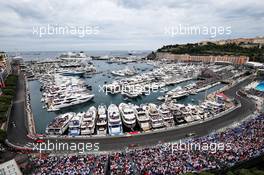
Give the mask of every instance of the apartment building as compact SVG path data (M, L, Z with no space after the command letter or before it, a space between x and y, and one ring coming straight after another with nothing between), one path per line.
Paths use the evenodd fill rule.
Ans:
M10 60L8 58L7 54L4 52L0 52L0 87L4 87L5 85L4 86L4 81L9 74L11 73L11 69Z
M249 57L243 56L215 56L211 55L205 56L193 56L186 54L174 54L162 52L157 52L156 54L156 58L159 59L173 60L177 61L186 62L204 62L208 63L213 62L227 62L240 65L243 64L244 64L249 61Z

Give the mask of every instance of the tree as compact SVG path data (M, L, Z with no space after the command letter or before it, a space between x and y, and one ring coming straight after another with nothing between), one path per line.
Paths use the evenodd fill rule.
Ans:
M3 143L4 143L4 142L6 138L6 132L4 130L0 129L0 142Z

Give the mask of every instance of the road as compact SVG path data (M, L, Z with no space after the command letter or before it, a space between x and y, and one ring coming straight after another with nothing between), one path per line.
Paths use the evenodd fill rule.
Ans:
M20 73L20 75L18 75L18 79L16 91L17 92L14 99L12 108L11 109L9 120L7 131L7 138L10 143L20 146L22 146L31 141L27 136L27 124L26 119L24 105L25 107L25 85L23 81L23 77Z
M250 114L255 110L255 104L251 101L245 97L237 96L236 93L239 89L249 83L252 79L248 79L223 92L227 95L240 101L241 103L241 107L221 117L217 118L194 125L182 128L176 128L172 130L165 130L162 132L151 133L143 135L135 135L132 137L117 137L87 138L83 139L77 138L56 138L45 140L46 144L50 143L57 144L66 144L70 145L73 144L77 145L81 143L88 144L86 143L90 143L94 146L88 148L88 150L94 150L98 148L93 145L98 143L99 151L117 151L124 150L130 145L144 146L149 145L154 145L158 143L170 142L185 138L188 133L194 132L198 136L202 136L207 134L218 129L229 125L233 123L241 120L246 117ZM25 118L23 110L24 106L23 97L24 94L22 81L19 81L18 85L18 91L14 105L11 114L10 121L15 121L16 125L17 125L15 129L10 123L8 129L8 139L11 143L20 145L24 145L31 141L26 136L27 132L26 131ZM66 152L66 150L61 150L58 152ZM75 151L75 148L70 150ZM78 153L80 151L77 149Z

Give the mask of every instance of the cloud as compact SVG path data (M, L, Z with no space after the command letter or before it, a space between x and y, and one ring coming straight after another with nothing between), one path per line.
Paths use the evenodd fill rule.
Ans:
M223 0L219 1L211 0L145 0L73 0L45 0L41 1L29 0L10 0L0 2L0 13L1 17L0 22L1 27L0 30L0 50L40 50L44 48L47 50L56 50L57 47L68 49L72 47L82 50L108 50L113 49L117 50L146 49L155 49L165 44L169 44L189 42L208 39L211 36L181 35L173 37L166 36L164 30L167 27L174 27L180 24L182 25L195 26L199 25L206 26L232 26L232 35L220 36L220 38L243 37L251 37L259 35L263 35L262 31L264 26L264 4L263 0L246 0L242 1L236 0ZM72 36L58 36L39 38L31 34L33 26L45 26L48 24L66 26L97 26L100 30L100 34L84 38L80 38ZM46 46L49 42L53 44Z

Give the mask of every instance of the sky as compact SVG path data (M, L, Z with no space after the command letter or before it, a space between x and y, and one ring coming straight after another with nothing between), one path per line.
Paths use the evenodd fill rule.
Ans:
M0 50L5 51L34 51L97 50L154 50L168 44L175 44L195 42L205 40L214 40L243 37L248 37L263 36L264 26L264 0L202 0L7 0L0 0ZM200 32L185 32L192 28L198 28Z

